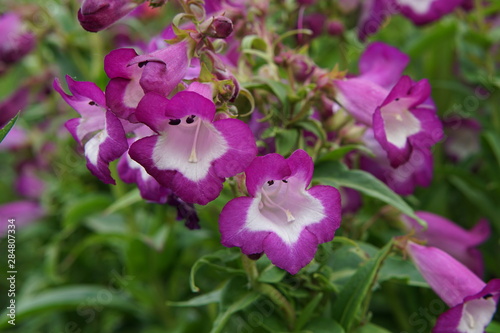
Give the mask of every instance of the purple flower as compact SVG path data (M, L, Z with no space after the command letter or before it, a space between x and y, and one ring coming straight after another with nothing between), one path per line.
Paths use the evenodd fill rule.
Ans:
M330 186L320 185L307 189L311 181L314 167L311 157L304 150L297 150L287 159L277 154L269 154L255 159L245 171L246 177L246 186L250 197L239 197L228 202L222 211L219 220L219 226L222 237L222 245L229 247L239 246L245 255L265 253L273 264L294 274L309 263L315 255L318 244L331 241L340 225L341 215L341 202L338 190Z
M24 109L28 105L29 97L29 91L26 87L22 87L16 91L0 103L0 128L3 128L11 119L15 117L16 114Z
M378 106L373 115L373 128L375 137L386 152L392 167L396 167L400 166L408 161L413 150L417 146L424 149L429 148L442 139L443 135L442 123L437 116L434 104L428 103L431 88L427 80L422 80L414 84L408 76L403 76L390 92L379 108Z
M145 168L132 159L126 151L122 156L117 166L117 169L120 179L126 183L135 183L139 189L142 198L148 201L161 204L165 204L167 202L169 194L171 194L171 190L159 184L152 176L148 174ZM128 139L129 145L132 145L135 141L148 136L154 135L154 132L144 125L135 130L136 137Z
M365 0L362 5L361 15L359 19L358 26L358 37L362 42L369 36L376 33L384 22L386 18L392 15L397 13L397 8L391 0Z
M97 32L107 28L114 23L134 10L140 3L140 1L128 0L84 0L81 7L78 12L78 19L82 27L89 32Z
M436 247L444 251L466 266L478 276L481 277L484 269L482 256L480 252L476 247L488 239L490 235L490 228L487 220L483 219L478 222L470 231L464 229L446 218L428 212L420 211L415 214L420 218L428 223L428 227L424 232L421 225L415 220L405 215L402 216L402 220L408 229L416 229L416 237L427 242L428 246Z
M54 88L70 106L80 114L82 118L75 118L66 122L66 127L75 139L84 149L87 162L87 166L91 173L105 183L110 184L115 184L115 180L111 176L108 163L118 158L127 150L128 146L123 127L120 121L112 112L107 109L104 93L92 82L81 82L73 80L70 76L66 76L68 87L70 91L73 95L69 95L64 92L58 79L55 80L53 84Z
M26 32L20 17L16 14L11 12L12 13L6 13L0 16L0 75L6 70L8 66L15 63L25 56L34 48L36 40L34 35L30 32Z
M6 236L9 224L8 219L15 219L14 223L16 227L22 227L31 223L43 217L45 213L43 209L39 203L31 201L26 200L24 201L17 201L4 204L0 205L0 237Z
M466 119L458 117L459 118L452 117L452 119L446 119L443 121L446 133L446 139L443 146L444 151L449 158L455 162L464 160L480 150L480 134L482 127L480 123L476 120L471 118Z
M136 113L137 119L151 128L157 134L136 141L130 148L129 153L132 158L139 163L162 185L169 188L184 201L190 203L206 204L216 198L222 189L222 184L226 177L231 177L244 170L256 155L256 145L252 134L248 126L240 120L234 119L224 119L214 121L215 111L215 105L210 99L210 89L201 94L204 89L198 87L197 91L183 91L178 93L170 100L154 92L147 93L138 105Z
M435 247L425 247L412 242L408 242L407 249L417 268L430 286L451 309L442 314L438 319L432 332L437 333L482 333L493 318L500 295L500 279L494 279L486 284L462 264L446 253Z
M451 12L458 7L461 6L464 0L425 0L421 1L407 0L394 0L402 14L411 20L417 25L423 25L438 20L443 16Z
M408 195L412 194L416 186L426 187L430 185L433 175L433 159L431 151L417 146L411 152L406 162L397 167L392 167L386 152L375 138L373 131L370 129L365 132L363 139L368 148L374 153L375 157L361 156L360 163L360 168L372 174L389 186L392 190L401 195Z
M21 166L18 176L15 182L14 186L16 190L21 196L32 199L39 199L41 196L45 188L45 184L41 178L37 174L37 166L32 162L28 162Z
M134 114L137 105L146 92L155 92L167 96L170 94L186 75L189 64L189 60L187 52L187 42L183 42L143 55L139 55L132 49L126 48L114 50L105 57L104 66L107 75L111 79L106 88L106 102L110 109L119 117L133 122L137 121Z
M371 126L374 112L384 102L390 91L396 84L400 78L409 61L409 57L396 48L380 42L374 42L367 47L360 60L359 65L360 75L342 80L335 80L334 83L337 90L337 99L342 106L358 121L367 125Z

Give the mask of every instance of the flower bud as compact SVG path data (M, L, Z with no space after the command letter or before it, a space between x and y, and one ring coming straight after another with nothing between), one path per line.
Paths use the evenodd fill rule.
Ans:
M32 50L35 44L35 38L33 34L25 31L20 17L14 13L6 13L0 17L0 74L7 69L7 66L17 62Z
M339 36L343 34L344 32L344 26L342 22L338 20L332 20L327 23L327 33L333 36Z
M224 39L231 35L233 31L233 25L232 21L228 18L224 16L219 16L209 19L212 21L208 27L204 32L207 35L213 38L219 38Z
M130 0L125 1L121 0L84 0L82 4L81 8L78 12L78 19L82 27L86 30L92 32L98 32L108 27L120 19L128 14L137 7L140 3Z

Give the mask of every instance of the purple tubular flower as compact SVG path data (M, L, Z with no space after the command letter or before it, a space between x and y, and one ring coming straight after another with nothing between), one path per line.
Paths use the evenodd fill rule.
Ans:
M246 186L250 197L239 197L228 202L222 211L219 220L219 227L222 237L222 245L229 247L239 246L245 255L252 255L264 252L273 264L294 274L309 263L315 255L318 244L331 241L340 225L341 215L341 200L338 190L330 186L318 185L307 190L311 180L314 166L311 158L304 150L297 150L287 159L277 154L270 154L256 158L245 171L246 177Z
M381 105L375 111L373 115L373 128L376 139L387 153L389 159L392 167L397 168L408 161L415 146L428 149L443 138L443 131L442 124L437 115L434 107L426 103L430 96L430 86L427 80L422 80L414 84L408 76L403 76L389 94Z
M82 27L89 32L97 32L105 29L135 9L141 2L130 0L84 0L81 7L78 12L78 19Z
M29 90L24 87L19 89L12 94L0 103L0 128L3 128L11 119L15 117L16 114L24 109L28 104L29 94Z
M20 171L16 180L14 186L16 190L21 196L32 199L39 199L41 196L45 188L45 183L38 177L36 172L37 167L36 167L35 163L26 163L20 167Z
M147 93L138 105L136 113L137 119L151 128L157 134L139 140L130 146L129 155L140 164L162 185L169 188L182 200L189 203L206 204L216 198L222 189L222 184L226 177L231 177L244 170L250 163L256 155L256 146L252 133L245 123L236 119L224 119L214 121L215 107L212 101L194 91L184 91L178 93L170 100L154 92Z
M368 46L361 57L359 64L360 75L352 78L347 78L343 80L335 80L334 83L337 89L337 99L356 120L371 127L374 110L383 103L390 91L400 78L409 61L409 57L396 48L380 42L375 42Z
M8 66L17 62L30 52L34 48L36 40L33 34L25 31L20 17L14 13L6 13L0 16L0 75L6 70Z
M16 227L22 227L31 223L41 218L45 215L44 209L36 202L26 200L22 201L18 201L7 203L0 205L0 237L6 236L8 228L8 219L15 219L15 223Z
M366 130L364 137L364 141L370 150L375 154L375 158L362 156L360 160L360 168L372 174L389 186L392 190L401 195L408 195L412 194L416 186L426 187L430 185L433 175L433 158L430 149L415 146L409 157L407 162L397 167L392 167L386 153L377 141L376 141L372 130Z
M477 120L470 118L452 117L451 119L446 119L443 121L446 133L446 139L443 146L445 154L452 160L456 162L465 160L467 158L480 151L480 135L482 127L480 123Z
M361 41L365 41L367 37L377 32L386 19L388 17L392 15L397 13L397 11L393 5L392 0L365 0L362 5L362 9L361 16L358 23L358 37Z
M137 105L146 92L155 92L167 96L171 93L186 75L189 65L189 60L187 52L187 42L182 42L153 52L145 55L139 55L132 49L118 49L111 52L105 57L104 66L106 73L111 80L106 88L106 101L111 110L119 117L133 122L137 121L134 114Z
M446 218L428 212L420 211L415 214L429 224L427 230L423 231L421 225L415 220L405 215L402 216L402 220L408 229L415 229L417 238L427 241L427 245L439 248L452 256L466 266L478 276L481 277L484 271L482 255L476 247L488 239L491 233L488 221L484 219L480 220L470 231L464 229Z
M70 106L80 114L81 118L70 119L65 125L77 142L84 147L85 155L87 162L87 166L91 173L105 183L110 184L115 184L114 180L111 176L109 168L109 163L118 158L127 150L128 144L122 124L118 118L111 112L107 110L104 93L92 82L81 82L73 80L70 76L66 76L69 90L74 95L69 95L64 92L58 79L56 79L53 84L54 88Z
M486 284L466 267L449 255L438 248L422 246L412 242L408 242L407 249L417 268L430 286L451 309L442 314L438 319L432 333L482 333L493 317L500 297L500 279L494 279Z
M417 25L423 25L437 20L446 14L450 13L458 7L462 5L463 0L425 0L421 1L407 0L393 0L399 8L399 11Z

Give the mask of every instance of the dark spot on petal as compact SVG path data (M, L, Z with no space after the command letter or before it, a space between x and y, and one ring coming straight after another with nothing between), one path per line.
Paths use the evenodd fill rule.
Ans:
M400 99L401 98L396 98L395 101L399 101Z
M90 101L88 104L92 106L98 105L97 104L97 103L93 101Z
M169 122L170 125L179 125L181 122L181 120L179 119L170 119Z
M257 260L265 253L263 252L259 253L258 253L247 255L248 258L252 260Z
M194 118L197 116L194 115L192 115L188 117L187 116L186 123L190 124L194 122Z
M488 299L492 297L493 297L493 295L489 293L490 294L485 294L487 295L483 296L483 299Z
M271 180L267 182L269 186L273 185L275 183L273 182L275 181Z
M139 68L141 68L147 64L149 62L147 61L142 61L144 62L139 62L138 65Z
M283 183L288 183L288 181L286 180L282 180Z

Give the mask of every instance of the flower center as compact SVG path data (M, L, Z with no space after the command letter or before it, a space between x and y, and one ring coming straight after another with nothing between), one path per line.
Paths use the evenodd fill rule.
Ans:
M281 204L287 200L288 190L288 186L286 186L284 193L280 194L281 188L283 183L288 183L288 181L284 179L281 183L280 181L278 186L274 186L274 182L275 181L271 180L267 182L269 187L273 186L273 190L268 190L265 188L263 188L262 193L262 208L266 206L273 208L273 207L278 209L285 213L287 218L287 222L291 222L295 221L295 218L289 209L284 208ZM280 195L283 197L280 202L276 202L271 198Z
M193 163L197 163L198 161L197 155L196 152L196 147L200 129L201 124L201 120L198 120L197 125L196 123L196 128L193 142L190 156L188 160L188 162ZM191 116L186 119L186 123L190 124L194 122L194 115Z

